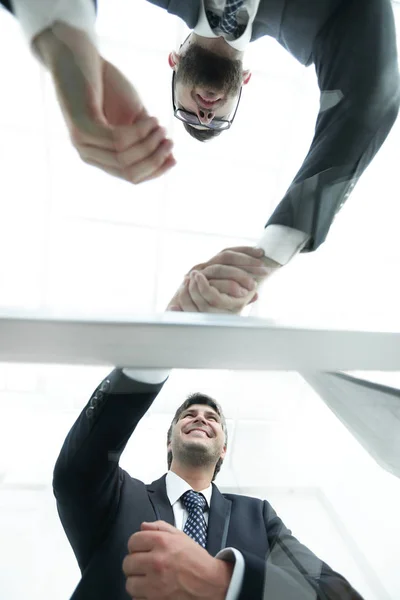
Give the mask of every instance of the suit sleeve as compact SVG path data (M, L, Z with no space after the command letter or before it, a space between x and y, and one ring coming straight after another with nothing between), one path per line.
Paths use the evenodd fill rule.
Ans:
M313 55L320 91L320 110L317 119L315 133L308 155L283 199L273 213L266 226L273 224L284 225L306 233L310 236L302 251L313 251L324 241L336 214L349 196L359 178L382 145L397 117L400 101L399 73L394 18L390 0L371 0L361 3L357 0L344 1L316 38L313 49Z
M119 459L129 439L140 420L150 407L163 385L138 382L123 374L122 370L116 369L99 385L73 426L64 443L54 469L53 488L57 503L57 508L65 531L76 556L79 566L83 570L94 550L105 537L118 506L120 491L124 481L125 473L119 466Z
M239 600L246 600L250 598L257 600L363 600L361 596L344 577L334 571L294 537L281 520L268 502L264 501L264 515L270 551L264 560L247 552L243 552L245 563L245 571Z

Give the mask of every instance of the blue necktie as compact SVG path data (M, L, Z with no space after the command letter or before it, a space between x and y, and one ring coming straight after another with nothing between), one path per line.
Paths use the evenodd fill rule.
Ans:
M204 496L200 493L190 490L182 495L181 499L188 513L188 517L183 531L190 537L204 548L206 547L207 535L207 527L203 513L207 506L207 502Z
M221 18L210 11L206 11L209 22L212 29L219 29L224 33L229 34L233 34L235 38L240 37L246 27L243 25L239 25L237 21L237 14L244 2L244 0L226 0L225 7Z

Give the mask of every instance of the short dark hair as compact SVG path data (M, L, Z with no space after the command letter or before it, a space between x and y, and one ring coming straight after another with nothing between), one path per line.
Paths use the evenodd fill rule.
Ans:
M190 135L199 141L205 142L221 134L223 130L211 129L198 129L192 126L185 122L183 122L183 126Z
M191 405L198 404L208 405L215 410L221 419L221 423L225 436L225 445L227 447L228 435L225 417L220 406L214 399L207 395L198 392L190 395L187 398L178 408L175 414L167 433L167 444L170 443L172 435L172 428L178 421L182 413L190 407ZM223 458L219 458L215 468L212 480L213 482L223 463ZM168 470L170 469L172 462L172 451L168 450L167 458Z

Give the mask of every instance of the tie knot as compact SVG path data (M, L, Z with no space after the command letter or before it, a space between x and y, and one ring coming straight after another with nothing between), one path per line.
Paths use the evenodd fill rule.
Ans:
M207 502L204 496L200 493L193 490L189 490L182 495L182 500L185 507L189 513L195 509L200 508L203 513L207 506Z

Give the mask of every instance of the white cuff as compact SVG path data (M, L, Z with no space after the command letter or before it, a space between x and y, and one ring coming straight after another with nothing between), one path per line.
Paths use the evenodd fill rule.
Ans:
M131 369L127 368L123 369L123 373L128 377L137 381L150 384L157 384L161 383L167 379L170 374L171 370L169 369L162 370L152 369L151 368L138 370L139 369Z
M266 257L270 258L281 265L285 265L304 247L310 236L304 232L282 225L277 225L273 224L266 227L262 236L257 246L263 249Z
M230 583L225 600L237 600L240 594L243 582L245 566L244 558L240 551L234 548L225 548L216 555L216 558L232 562L235 561L235 564Z
M15 15L19 22L26 38L30 45L36 36L57 21L61 21L75 28L86 32L95 46L96 44L95 24L96 18L96 12L93 0L12 0L12 3Z

